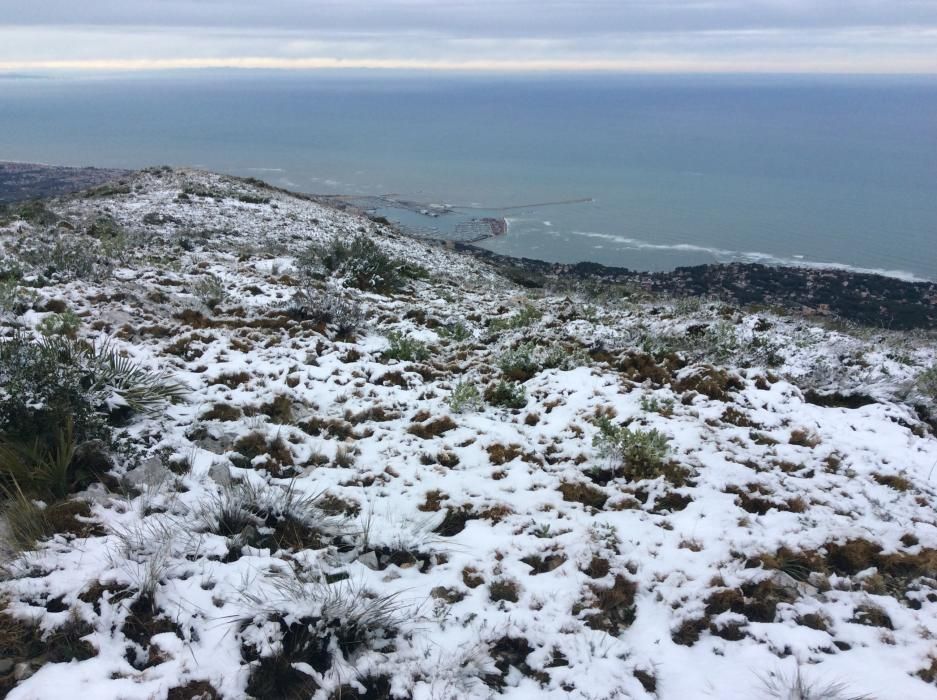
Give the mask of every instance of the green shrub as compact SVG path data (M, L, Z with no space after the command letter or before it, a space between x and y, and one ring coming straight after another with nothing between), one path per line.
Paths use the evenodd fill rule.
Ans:
M71 424L76 442L107 436L107 423L116 423L133 415L157 410L167 401L179 398L184 394L184 387L160 374L153 373L121 355L107 343L95 345L61 336L45 337L35 340L21 334L0 343L0 434L17 441L50 443L64 425Z
M467 325L460 321L456 321L444 325L437 329L437 333L442 337L457 342L463 342L473 337L473 333Z
M478 389L475 385L465 381L460 381L453 390L448 400L448 404L451 410L456 413L461 413L475 411L480 409L482 405L482 397Z
M88 280L98 279L109 274L111 269L111 262L98 252L96 244L89 245L88 239L71 234L56 236L53 241L39 240L33 242L30 248L23 251L20 256L23 261L47 277L53 277L63 280L71 280L75 279Z
M514 314L507 318L497 318L489 320L488 327L490 331L496 332L527 327L542 318L542 313L537 308L530 304L526 304L523 308Z
M937 401L937 363L918 375L916 382L918 389L929 398Z
M17 260L10 258L0 260L0 283L9 282L17 282L22 279L24 272L22 267Z
M45 203L40 200L31 200L12 207L13 215L19 219L42 226L50 226L56 224L59 219L58 215L47 207Z
M383 354L385 358L406 361L425 361L430 355L430 351L427 345L421 341L409 338L398 332L392 331L387 336L390 342L390 347Z
M588 354L583 348L579 347L574 350L558 345L552 345L544 354L540 363L543 369L553 369L568 370L587 365L592 361Z
M221 279L216 276L211 274L207 274L199 279L195 285L195 294L208 308L213 309L224 301L227 297L227 292Z
M387 293L399 290L403 285L407 276L418 276L420 268L409 268L400 261L387 255L374 241L363 235L357 235L349 241L337 235L324 245L314 244L310 246L297 257L297 267L306 275L313 275L320 267L331 273L338 273L352 286L363 290Z
M673 413L675 402L673 398L666 398L662 400L653 395L645 395L641 398L640 403L642 410L648 413L657 413L664 416L671 416Z
M25 312L35 303L37 296L35 292L20 285L13 279L7 280L0 280L0 313L7 313L20 314Z
M540 366L533 356L535 346L531 343L524 343L502 354L498 361L498 366L507 378L518 381L525 381L535 375L539 371Z
M523 385L516 382L501 381L497 384L488 387L485 392L485 399L492 405L506 408L517 409L524 408L527 403L526 391Z
M53 313L44 317L37 327L40 333L45 336L63 336L74 339L81 324L81 318L71 310L67 310L61 313Z
M665 461L669 452L669 438L655 429L647 430L631 430L624 426L615 425L607 417L601 417L595 422L600 432L593 438L593 444L597 449L599 456L611 459L617 469L621 470L628 477L634 479L654 478L662 474L666 465Z
M312 321L319 324L334 326L339 337L352 337L360 330L364 323L364 313L360 305L332 289L324 291L307 284L298 290L291 299L288 305L288 311L293 318Z
M48 444L38 440L31 443L0 438L0 491L12 501L18 495L50 501L56 501L65 498L72 488L75 474L72 469L75 445L70 425L65 425Z

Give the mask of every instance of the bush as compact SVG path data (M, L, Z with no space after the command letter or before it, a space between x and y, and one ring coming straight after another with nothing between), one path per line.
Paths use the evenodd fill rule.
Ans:
M587 365L591 362L591 359L586 351L580 347L574 350L558 345L553 345L543 356L541 362L542 369L551 369L570 370Z
M17 500L16 496L27 496L44 500L61 500L67 496L76 480L76 475L71 467L75 453L75 446L70 425L59 431L56 438L50 446L38 441L33 443L17 442L0 438L0 490L11 500Z
M312 321L318 324L329 325L334 325L339 336L346 337L353 337L363 325L364 315L362 308L355 301L340 294L334 290L322 291L310 286L306 286L295 293L289 303L288 312L295 318Z
M624 426L615 425L607 417L601 417L595 422L600 432L593 438L593 444L601 457L609 458L628 476L633 479L655 478L663 473L665 460L669 452L668 437L656 430L631 430Z
M304 274L311 275L320 267L331 273L341 274L349 285L363 290L387 293L399 290L403 285L408 271L415 276L402 262L389 256L369 238L363 235L357 235L349 241L337 236L324 245L313 244L297 257L297 265Z
M198 280L195 285L195 294L208 308L213 309L224 301L228 295L221 279L214 275L208 274Z
M491 319L488 323L488 328L493 332L497 332L506 330L523 328L528 326L541 319L543 314L537 308L530 304L526 304L521 310L507 318L499 318Z
M112 423L125 419L134 414L156 411L167 401L181 398L185 387L159 374L152 373L121 355L107 342L96 346L62 336L45 337L35 340L21 334L0 343L0 434L17 440L40 441L48 445L64 424L71 423L76 441L80 442L106 436L108 420Z
M30 308L36 300L37 296L34 291L21 286L13 279L7 280L0 280L0 313L22 314Z
M392 331L387 336L390 342L390 347L383 353L385 358L406 361L424 361L431 355L428 346L421 341L409 338L398 332Z
M534 344L528 343L519 345L519 346L502 354L498 362L499 368L508 378L519 381L525 381L535 375L540 369L538 362L533 358Z
M462 342L473 337L473 334L470 328L460 321L445 324L436 330L441 337L449 339L455 342Z
M71 280L75 279L88 280L98 279L110 273L111 267L110 261L96 252L96 246L89 246L87 240L73 235L59 235L52 241L35 241L32 247L22 252L21 259L47 277L55 277L62 280Z
M480 393L475 385L464 381L460 381L453 390L448 400L448 404L451 410L456 413L461 413L479 410L482 405L482 398Z
M63 336L74 340L81 325L81 318L71 310L67 310L61 313L52 313L43 318L37 327L40 333L45 336Z
M50 226L56 224L60 218L52 211L40 200L32 200L12 207L12 213L17 218L35 224L42 226Z
M918 375L916 382L918 388L925 396L937 402L937 363Z
M527 403L526 391L523 385L516 382L510 382L502 381L495 385L489 386L485 393L485 399L492 405L506 408L517 409L524 408Z
M245 596L258 607L256 614L242 621L240 628L243 657L251 663L247 689L253 697L274 698L311 697L319 687L311 676L297 668L305 666L327 676L333 676L352 665L362 655L370 651L385 652L393 650L397 629L405 619L403 606L396 595L377 595L350 581L311 580L298 574L282 574L273 582L273 589Z

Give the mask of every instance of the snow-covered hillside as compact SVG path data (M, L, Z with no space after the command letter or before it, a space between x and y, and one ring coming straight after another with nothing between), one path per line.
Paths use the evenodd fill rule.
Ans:
M72 481L65 504L7 503L0 601L0 692L16 699L76 696L91 698L634 698L739 700L762 697L921 699L937 697L937 443L926 419L936 393L934 337L845 327L772 312L733 309L714 301L651 297L636 290L558 283L555 288L523 290L474 259L399 235L361 216L247 181L194 171L155 169L90 194L30 207L0 227L0 335L21 345L72 335L125 356L135 370L185 387L172 402L138 408L119 379L98 386L109 440L74 449L97 454L95 477ZM61 531L25 538L21 521L54 512ZM0 448L0 483L11 496L10 458ZM798 681L814 694L788 694Z

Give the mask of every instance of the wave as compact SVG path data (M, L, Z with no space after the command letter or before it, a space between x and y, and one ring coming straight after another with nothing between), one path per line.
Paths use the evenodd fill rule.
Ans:
M626 248L642 250L693 252L711 255L718 263L741 262L819 269L839 270L861 274L874 274L898 279L909 282L932 282L933 280L920 276L908 271L876 268L869 268L834 262L810 261L799 255L786 257L761 252L747 251L738 251L692 244L659 244L624 236L582 231L573 231L575 235L612 241Z

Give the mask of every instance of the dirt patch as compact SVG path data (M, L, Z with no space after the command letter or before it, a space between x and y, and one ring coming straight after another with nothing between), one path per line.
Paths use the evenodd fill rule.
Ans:
M448 416L444 416L425 422L411 424L406 431L422 439L430 439L441 435L459 426Z
M713 400L725 401L729 398L730 392L744 388L744 383L741 377L724 369L717 368L710 365L702 365L680 373L672 384L674 390L681 393L695 392L704 395Z
M577 502L594 509L601 510L608 499L607 493L585 482L562 482L559 488L565 502Z
M620 634L632 624L635 618L635 596L637 589L637 584L618 573L615 578L613 585L608 588L590 584L587 595L588 607L592 609L584 617L586 625L595 630L603 631L616 636ZM583 611L574 609L572 614L578 614Z

